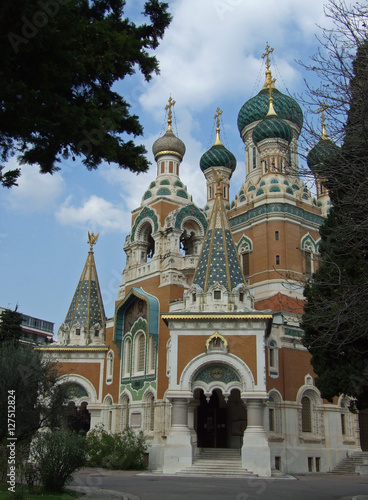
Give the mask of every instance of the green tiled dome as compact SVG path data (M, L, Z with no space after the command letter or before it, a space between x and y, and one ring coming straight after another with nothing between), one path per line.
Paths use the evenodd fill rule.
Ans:
M252 135L253 142L257 145L261 141L268 138L278 138L286 140L289 144L291 142L293 135L291 128L287 122L278 116L273 115L269 115L260 122L254 129Z
M309 167L312 171L318 170L318 166L320 166L327 158L331 156L336 155L340 148L333 142L327 138L321 138L317 144L310 151L307 157L307 163Z
M264 119L263 118L267 115L269 107L269 88L264 88L257 95L246 102L242 107L238 115L238 127L240 134L244 128L244 127L255 121ZM288 120L296 124L301 128L303 124L303 113L298 103L292 98L283 94L276 89L273 89L272 93L274 109L278 116L283 119Z
M216 167L223 166L228 168L234 171L236 167L237 162L235 156L226 148L221 144L215 144L206 152L202 156L200 160L200 167L202 171L204 171L212 167Z

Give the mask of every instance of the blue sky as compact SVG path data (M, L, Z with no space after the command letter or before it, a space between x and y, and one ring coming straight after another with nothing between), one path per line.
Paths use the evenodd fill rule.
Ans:
M273 47L272 68L277 87L281 92L295 94L305 92L304 78L310 79L312 75L304 73L295 60L306 61L319 47L315 35L320 32L317 25L326 25L322 0L278 0L168 0L173 21L156 53L162 71L147 84L139 73L116 86L131 104L133 112L139 115L145 134L136 141L145 145L152 165L148 173L138 175L118 169L116 165L103 165L96 171L90 172L78 162L64 161L59 172L52 176L39 174L37 167L23 166L19 186L9 190L2 189L0 196L1 217L0 222L0 306L13 308L17 305L20 312L56 323L55 334L64 320L88 253L87 231L99 232L100 236L95 249L95 258L107 317L112 317L125 260L123 245L130 228L130 212L140 204L142 195L156 175L156 166L151 152L152 144L165 129L165 106L170 95L176 100L174 130L185 143L187 151L181 166L181 178L199 206L205 205L205 181L199 167L200 156L215 142L214 116L217 107L223 109L221 140L236 157L239 163L232 179L233 197L245 180L244 149L236 124L237 115L244 102L256 94L263 86L265 66L261 57L267 42ZM140 23L144 0L127 0L125 14Z

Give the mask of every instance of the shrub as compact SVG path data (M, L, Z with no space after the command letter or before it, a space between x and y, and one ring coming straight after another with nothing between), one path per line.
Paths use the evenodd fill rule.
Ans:
M32 444L32 449L31 456L34 461L40 482L45 490L58 492L63 491L65 485L72 481L73 473L85 465L86 461L85 442L85 438L70 431L55 430L37 434Z
M136 433L131 429L126 429L121 433L115 434L111 434L104 430L102 425L90 431L87 437L87 445L88 465L94 467L102 467L111 469L124 470L131 469L138 470L145 469L144 454L147 450L146 440L142 432Z

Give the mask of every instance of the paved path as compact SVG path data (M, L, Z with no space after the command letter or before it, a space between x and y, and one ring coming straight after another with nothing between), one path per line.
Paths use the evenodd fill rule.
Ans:
M153 474L142 474L132 471L114 471L86 468L76 474L72 487L86 493L86 500L254 500L368 500L368 476L340 476L328 474L316 474L293 476L294 480L286 479L265 479L261 478L239 479L230 479L207 477L196 477L164 476Z

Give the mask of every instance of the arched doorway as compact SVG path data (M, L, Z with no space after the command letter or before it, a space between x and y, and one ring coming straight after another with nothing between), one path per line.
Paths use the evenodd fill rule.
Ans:
M90 413L87 408L88 404L87 402L82 402L78 408L74 401L70 401L67 406L65 406L63 410L62 427L69 430L73 431L79 434L86 434L90 429L90 422L91 418Z
M224 397L221 389L217 388L213 390L211 395L206 397L202 389L196 391L195 396L197 400L197 417L196 421L197 445L200 448L229 448L240 449L243 442L243 435L247 422L247 413L246 408L240 397L240 392L237 388L233 390L228 398Z

